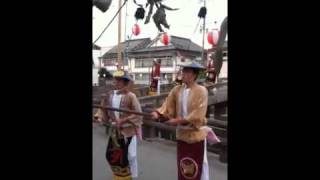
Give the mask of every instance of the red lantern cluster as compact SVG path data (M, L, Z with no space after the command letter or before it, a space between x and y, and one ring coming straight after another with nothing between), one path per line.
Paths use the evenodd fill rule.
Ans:
M219 29L214 29L208 33L207 37L208 43L214 46L218 45L217 44L220 33L218 30Z
M140 28L138 24L135 24L132 29L132 33L136 36L138 36L140 33Z
M168 45L169 44L171 39L169 35L165 32L165 33L162 34L160 38L161 43L165 44L163 45Z

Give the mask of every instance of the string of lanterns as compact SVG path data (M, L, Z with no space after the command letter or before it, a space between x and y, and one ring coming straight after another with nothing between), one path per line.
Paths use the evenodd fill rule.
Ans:
M145 11L142 5L137 3L134 1L137 6L140 6L136 9L135 16L136 22L133 26L132 29L132 33L134 36L138 36L141 32L141 29L138 23L139 20L143 20L145 16ZM208 43L215 47L217 44L220 33L218 29L213 29L207 33L207 39ZM169 44L171 39L169 34L167 32L163 32L160 36L160 42L165 45L167 45ZM199 11L198 16L200 19L204 19L206 16L207 12L207 8L204 6L202 7L201 7Z

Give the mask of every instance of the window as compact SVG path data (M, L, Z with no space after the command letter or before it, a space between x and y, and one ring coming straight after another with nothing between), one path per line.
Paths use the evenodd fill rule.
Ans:
M146 73L139 73L141 74L136 74L135 76L135 80L149 81L150 79L150 74Z
M142 78L142 74L135 74L135 80L141 80Z
M148 58L143 58L145 59L135 59L135 66L136 68L147 67L152 67L152 59Z
M173 65L173 61L171 57L163 57L165 58L160 58L161 60L161 66L164 67L172 67Z
M166 79L167 75L166 77L166 73L161 73L160 76L162 77L159 77L163 80Z
M128 58L125 58L124 61L124 65L128 65Z
M151 67L153 66L153 62L154 58L139 58L135 59L135 66L136 68ZM164 57L160 58L156 58L156 59L160 59L161 61L161 67L172 67L173 65L173 61L171 57Z
M142 61L139 59L135 59L135 67L141 67L142 65Z
M104 66L114 66L116 64L117 60L118 59L103 59L103 62Z
M172 73L168 73L167 75L167 79L170 83L173 79L173 74Z
M170 83L172 80L172 73L161 73L161 80L168 80Z

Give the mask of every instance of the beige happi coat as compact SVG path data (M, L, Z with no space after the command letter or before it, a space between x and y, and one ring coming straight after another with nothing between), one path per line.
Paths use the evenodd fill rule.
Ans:
M189 143L193 143L201 141L205 139L207 135L207 133L205 130L199 129L203 126L207 124L206 113L207 109L208 97L208 93L207 89L203 86L202 86L195 83L190 86L190 90L189 95L187 101L187 110L188 114L185 119L190 122L189 125L181 126L181 125L177 127L176 136L177 139ZM158 110L160 114L168 118L182 117L181 106L181 94L183 90L184 85L176 85L170 92L167 98L163 104Z
M142 122L142 117L137 115L120 112L119 116L121 117L119 118L128 118L128 122L127 122L122 125L121 132L125 137L130 137L137 134L137 128L141 128ZM122 94L122 95L120 103L120 108L125 109L141 112L141 107L139 102L135 94L129 91L125 91L120 93ZM115 120L115 116L114 111L103 111L102 109L98 109L98 110L95 115L95 117L99 118L103 121L106 122L114 121ZM112 107L112 103L113 91L110 92L103 96L101 104L105 106L109 106Z

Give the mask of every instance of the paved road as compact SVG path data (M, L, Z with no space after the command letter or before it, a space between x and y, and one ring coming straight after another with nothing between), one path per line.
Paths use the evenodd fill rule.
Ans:
M138 147L138 152L139 180L177 180L176 155L176 148L175 143L170 141L164 140L156 140L151 142L147 141L139 142ZM94 125L93 130L93 180L112 180L112 176L111 171L105 159L105 154L107 139L105 132L103 127L98 126ZM208 159L209 163L210 173L211 180L227 180L227 164L220 163L217 156L215 154L208 152Z

